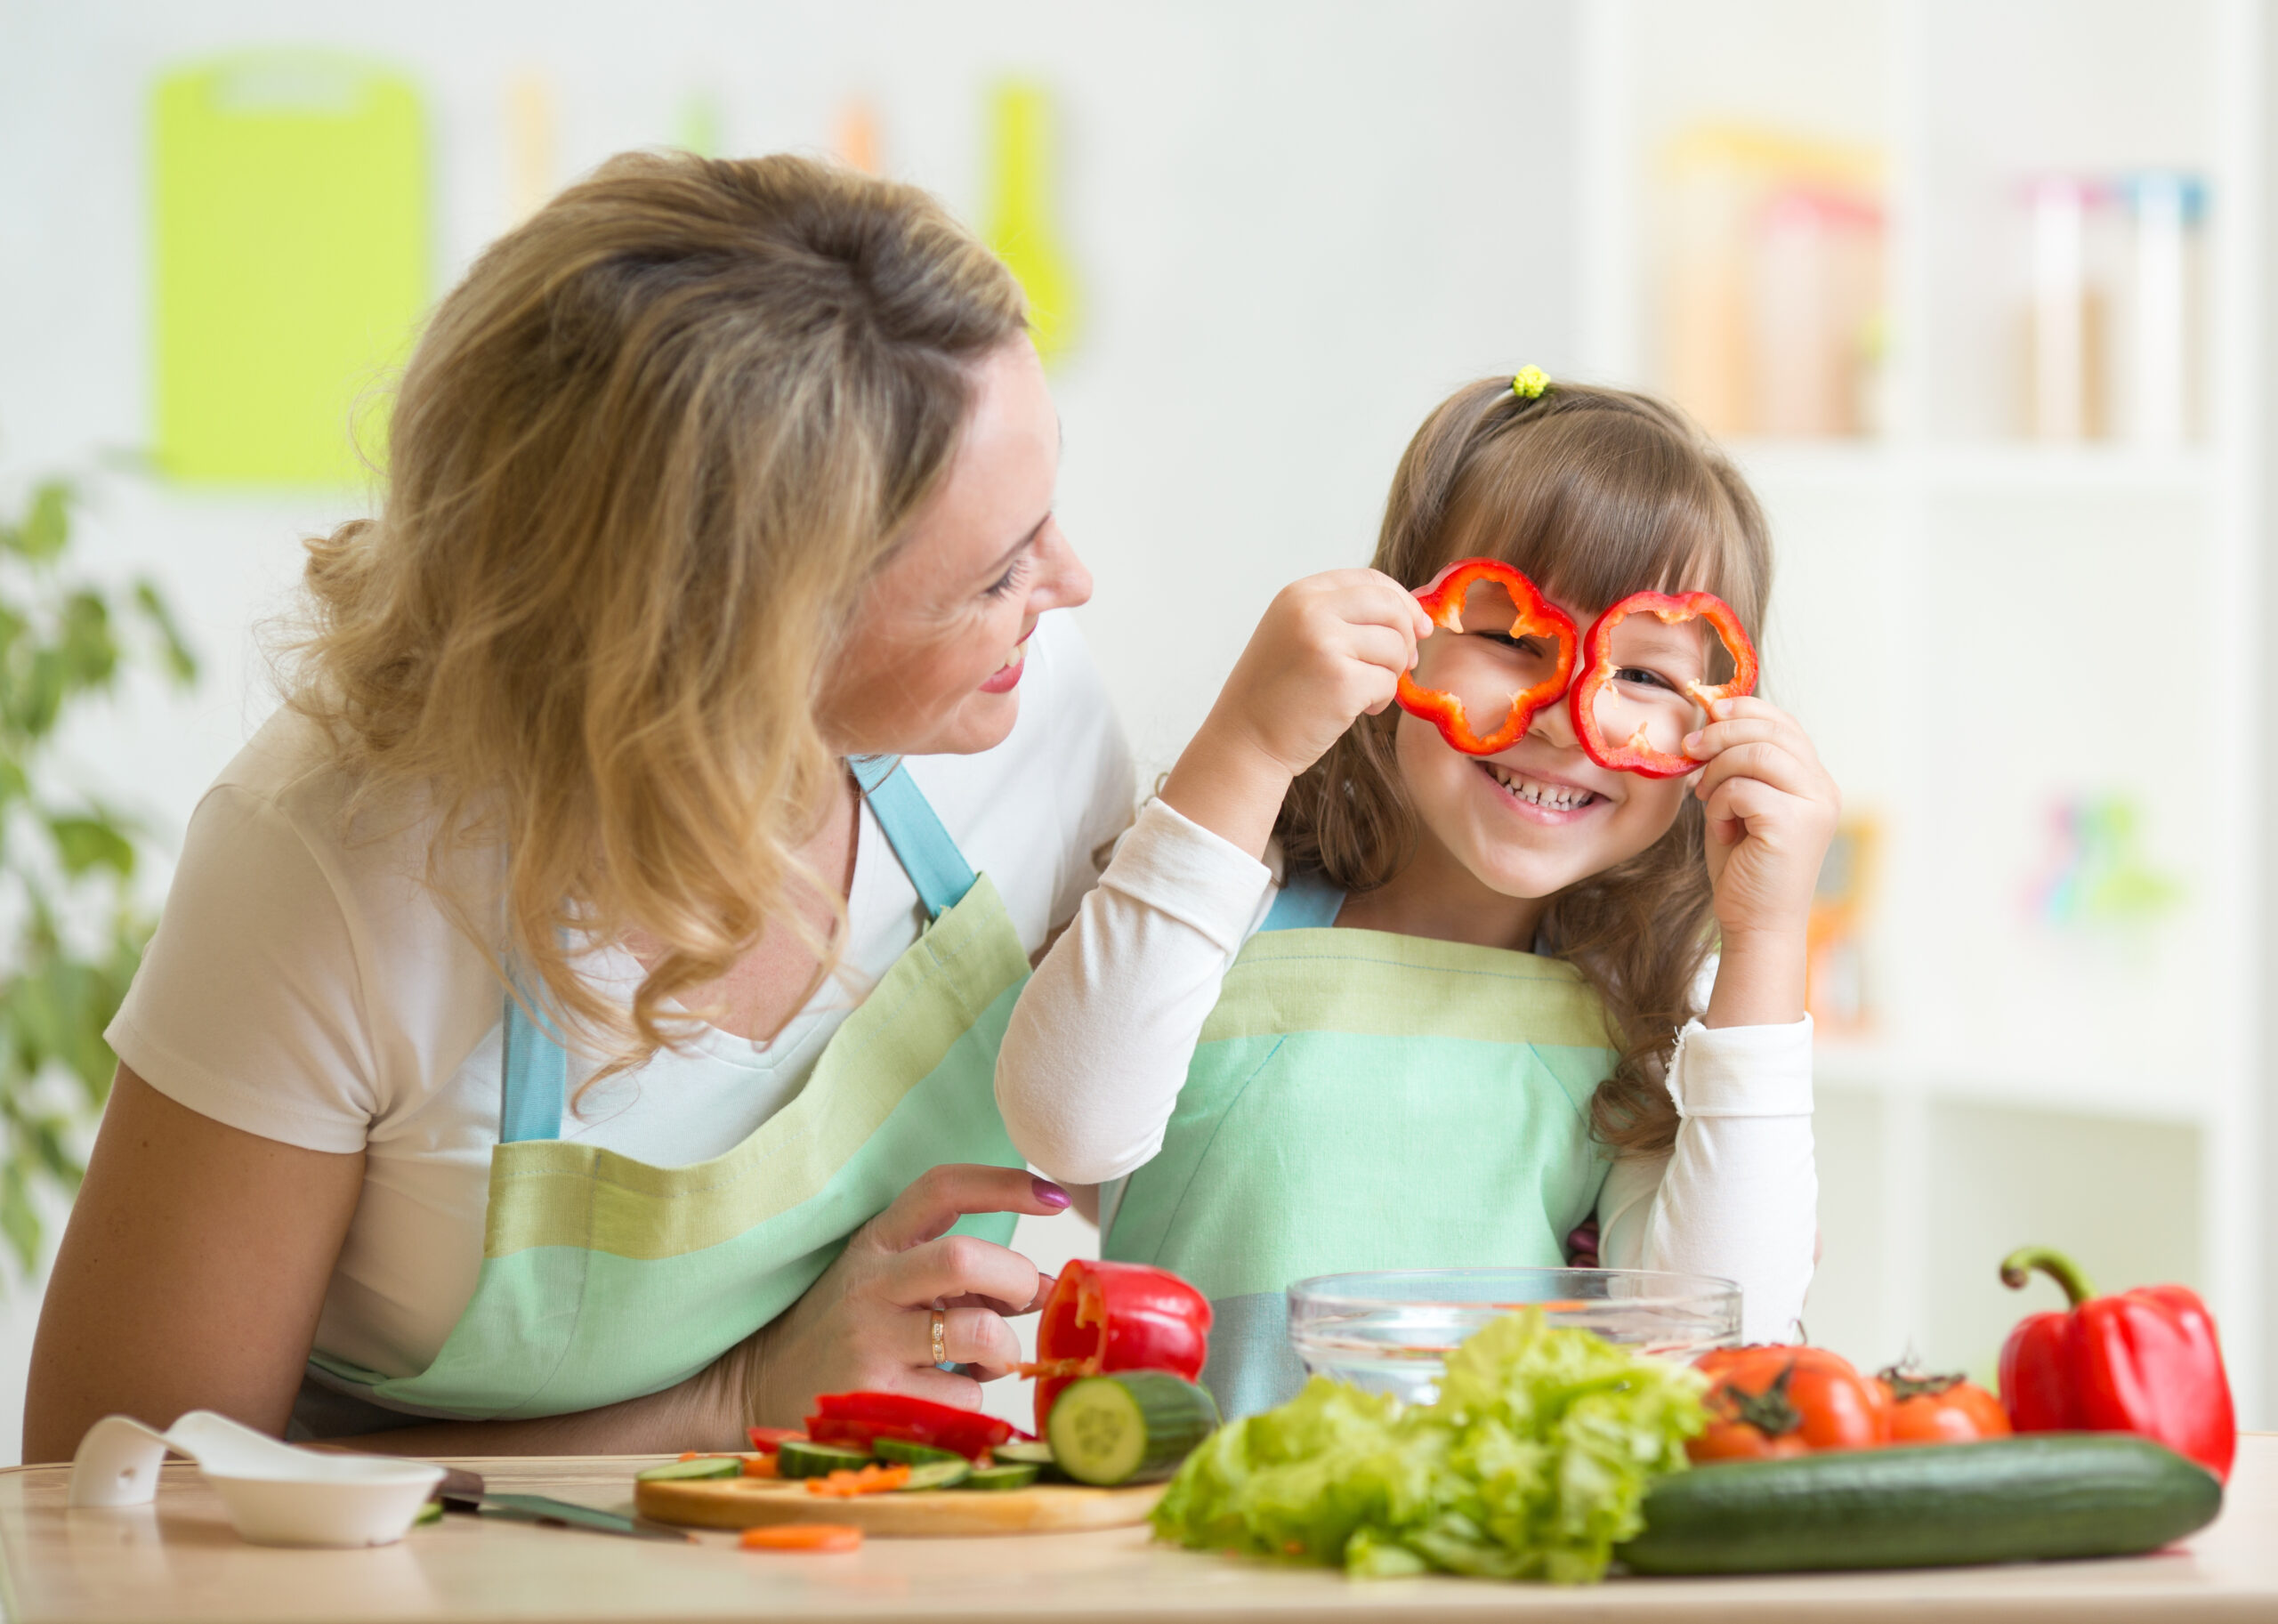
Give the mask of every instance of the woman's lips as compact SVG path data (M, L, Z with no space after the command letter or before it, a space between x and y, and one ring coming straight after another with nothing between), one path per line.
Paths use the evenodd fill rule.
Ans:
M1025 641L1015 647L1008 661L981 685L981 691L992 694L1009 691L1018 684L1024 670L1026 645Z

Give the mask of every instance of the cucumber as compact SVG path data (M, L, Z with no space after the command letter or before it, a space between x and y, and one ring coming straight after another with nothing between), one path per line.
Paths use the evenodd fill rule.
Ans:
M885 1461L915 1466L947 1462L966 1462L966 1458L956 1451L901 1439L881 1437L873 1442L873 1449L877 1458Z
M734 1477L741 1475L742 1462L739 1456L701 1457L685 1460L677 1460L643 1470L636 1475L636 1481L648 1482L698 1480Z
M995 1446L990 1452L993 1459L998 1465L1027 1464L1046 1466L1054 1464L1050 1444L1044 1440L1030 1441L1016 1440Z
M873 1458L868 1452L835 1445L816 1443L809 1441L785 1439L778 1450L778 1472L783 1478L803 1478L822 1476L834 1470L856 1469L871 1463Z
M1940 1566L2126 1555L2153 1550L2208 1524L2221 1508L2222 1487L2206 1470L2158 1444L2129 1434L2050 1433L1971 1443L1900 1447L1702 1466L1660 1479L1644 1499L1645 1531L1614 1552L1635 1573L1698 1574Z
M974 1491L1005 1491L1029 1488L1038 1482L1042 1468L1033 1462L1008 1462L973 1471L958 1487Z
M1221 1423L1216 1402L1206 1390L1164 1371L1134 1371L1080 1378L1062 1391L1050 1411L1046 1430L1055 1464L1076 1481L1103 1487L1168 1477L1187 1455Z
M952 1456L950 1459L932 1461L912 1465L908 1481L900 1486L900 1492L926 1490L946 1490L960 1486L973 1475L972 1466L963 1457Z

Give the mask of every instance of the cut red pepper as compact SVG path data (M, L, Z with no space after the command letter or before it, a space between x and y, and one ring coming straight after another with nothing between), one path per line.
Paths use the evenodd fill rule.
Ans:
M1450 691L1422 687L1405 671L1398 676L1396 701L1410 713L1435 725L1451 748L1482 756L1507 749L1525 734L1534 716L1566 691L1575 664L1578 637L1572 618L1547 601L1526 575L1500 561L1471 557L1450 563L1415 594L1434 626L1459 634L1465 630L1460 618L1468 588L1484 580L1500 584L1508 591L1516 610L1510 634L1546 636L1555 641L1558 650L1555 670L1542 682L1513 695L1510 715L1489 734L1479 735L1467 717L1462 698Z
M752 1426L747 1429L748 1438L754 1450L762 1453L771 1454L777 1452L784 1442L791 1440L804 1441L807 1435L800 1429Z
M868 1450L880 1438L896 1438L944 1449L974 1458L1014 1437L1016 1429L1002 1418L904 1394L868 1391L817 1396L816 1413L807 1417L805 1433L813 1442Z
M1192 1382L1199 1378L1206 1361L1212 1309L1200 1292L1170 1272L1133 1264L1078 1259L1062 1269L1038 1316L1037 1362L1022 1368L1022 1373L1036 1377L1036 1424L1039 1435L1059 1392L1077 1378L1105 1373L1143 1369L1166 1370Z
M2099 1298L2072 1261L2054 1251L2027 1247L2011 1254L2000 1266L2004 1284L2021 1289L2036 1268L2051 1275L2066 1292L2070 1309L2030 1314L2012 1330L1999 1359L2001 1395L2015 1431L2128 1431L2152 1439L2197 1462L2226 1482L2237 1446L2234 1411L2213 1319L2195 1293L2179 1285L2155 1285Z
M1720 699L1746 696L1753 691L1758 674L1757 654L1734 611L1720 598L1702 591L1674 594L1644 591L1621 599L1597 617L1583 640L1583 672L1567 693L1574 730L1587 755L1601 767L1659 779L1687 774L1703 764L1684 755L1657 751L1644 739L1642 726L1631 739L1617 745L1607 742L1595 715L1595 702L1618 669L1612 646L1613 628L1634 613L1651 613L1670 625L1700 618L1715 630L1734 663L1733 675L1721 685L1690 683L1687 691L1707 710Z

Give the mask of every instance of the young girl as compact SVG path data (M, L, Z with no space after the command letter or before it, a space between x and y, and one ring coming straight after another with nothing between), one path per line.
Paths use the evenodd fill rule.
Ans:
M1757 635L1772 573L1765 520L1733 467L1674 410L1635 393L1541 383L1535 373L1466 386L1433 412L1395 473L1374 566L1303 579L1274 599L1209 716L1021 998L999 1057L996 1094L1016 1147L1054 1179L1103 1185L1103 1256L1170 1267L1207 1292L1217 1309L1206 1379L1230 1416L1280 1402L1304 1377L1285 1340L1286 1287L1313 1273L1368 1269L1563 1264L1569 1233L1595 1217L1605 1265L1702 1273L1739 1281L1749 1340L1791 1335L1813 1267L1815 1225L1805 923L1839 796L1796 721L1753 697L1695 709L1686 684L1718 681L1725 652L1700 622L1622 621L1603 726L1645 724L1698 770L1662 780L1600 767L1580 747L1564 699L1545 706L1512 746L1487 757L1456 751L1433 724L1391 706L1399 674L1469 697L1478 733L1550 668L1555 650L1474 587L1460 629L1435 629L1412 594L1453 561L1483 554L1515 566L1579 626L1637 590L1713 592Z

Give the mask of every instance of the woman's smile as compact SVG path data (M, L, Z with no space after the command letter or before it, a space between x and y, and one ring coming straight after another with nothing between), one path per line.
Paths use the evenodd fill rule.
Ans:
M1023 671L1027 642L1026 636L1014 648L1005 663L981 685L981 691L992 694L1008 691L1017 685Z

